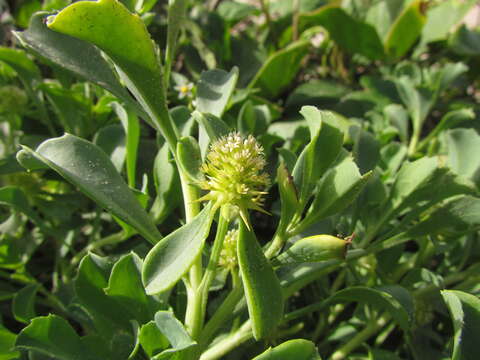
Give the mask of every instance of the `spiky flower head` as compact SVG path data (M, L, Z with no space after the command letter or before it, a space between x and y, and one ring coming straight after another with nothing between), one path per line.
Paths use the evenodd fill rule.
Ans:
M221 251L219 261L219 265L222 267L230 270L236 267L238 262L237 259L237 249L238 229L233 229L228 231L226 235L223 243L223 247Z
M205 179L199 183L201 188L210 192L200 200L213 200L217 206L230 205L237 209L245 223L249 227L247 209L253 209L265 212L261 207L265 188L270 184L268 174L263 171L266 164L262 147L251 134L245 138L237 132L233 132L212 143L205 162L201 167L201 171L205 175Z

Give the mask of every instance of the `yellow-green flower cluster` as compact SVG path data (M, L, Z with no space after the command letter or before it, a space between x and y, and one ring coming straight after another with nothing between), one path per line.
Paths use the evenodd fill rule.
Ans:
M237 253L236 249L238 236L238 229L234 229L228 231L225 237L222 250L220 254L219 265L224 268L231 270L237 266Z
M201 181L198 186L210 192L200 200L213 200L217 206L230 205L237 207L243 220L248 225L247 208L265 212L261 207L265 188L269 185L269 175L263 171L266 164L262 147L253 136L242 137L238 132L234 132L217 140L211 146L201 170L205 176L205 180Z

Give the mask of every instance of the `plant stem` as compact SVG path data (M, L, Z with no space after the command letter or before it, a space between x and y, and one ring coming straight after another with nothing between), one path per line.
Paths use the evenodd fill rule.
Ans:
M203 325L204 321L209 290L212 282L215 276L221 251L223 247L224 239L228 229L229 221L224 215L222 207L220 214L216 235L210 257L210 259L203 277L200 284L197 289L197 299L198 303L194 305L199 307L196 312L197 319L195 321L191 329L191 336L195 339L197 338Z
M237 285L239 286L234 287L215 313L212 317L206 324L202 331L201 335L198 342L200 351L206 348L213 337L215 333L218 329L222 325L230 318L236 305L241 299L243 295L243 288L241 284Z
M260 0L260 3L261 9L265 16L265 19L268 29L269 27L270 33L275 40L276 36L275 31L270 14L268 0Z
M293 6L292 4L293 9L292 18L292 40L294 41L298 40L299 33L298 32L298 27L300 11L300 0L293 0Z
M409 156L413 156L416 150L420 135L420 129L417 127L416 126L413 130L412 136L411 136L409 145L408 150L408 154Z
M284 233L279 234L277 233L268 247L264 254L267 259L269 259L276 255L282 248L286 240L285 235Z
M246 321L238 331L224 339L218 342L216 345L204 352L200 358L200 360L214 360L222 358L226 354L230 351L251 338L253 334L252 335L251 325L250 321Z
M78 264L87 253L91 251L102 247L108 245L116 244L121 242L127 239L135 234L135 233L126 234L124 231L120 231L120 232L112 234L89 244L79 252L73 257L70 263L72 268L73 267Z
M203 271L202 266L202 257L199 255L189 270L189 286L187 286L187 306L185 318L185 324L190 333L193 338L198 329L201 324L201 307L202 301L199 289ZM198 197L198 189L188 184L188 181L186 177L179 166L179 171L183 195L184 200L185 214L187 223L191 221L200 212L200 205L195 201Z
M341 360L345 358L349 354L364 342L384 327L390 319L390 315L388 313L384 313L380 318L369 323L363 330L358 333L349 341L343 345L336 351L332 355L330 360Z

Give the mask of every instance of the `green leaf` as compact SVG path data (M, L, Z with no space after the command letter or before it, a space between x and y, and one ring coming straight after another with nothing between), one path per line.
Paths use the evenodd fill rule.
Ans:
M288 359L303 360L321 360L316 347L314 343L310 341L302 339L294 339L285 342L273 348L270 348L252 360L284 360Z
M29 323L31 319L35 317L35 311L34 307L36 294L40 284L31 284L26 286L20 290L16 293L13 299L12 306L12 311L14 316L16 320L25 323Z
M14 69L25 84L29 86L33 91L35 85L39 83L41 78L40 71L33 61L31 60L23 50L4 47L0 47L0 60L6 63Z
M155 219L155 223L160 223L178 206L182 199L178 195L181 190L180 187L180 182L177 167L173 162L170 157L171 154L167 145L165 144L160 149L154 161L154 165L153 170L154 174L155 186L157 190L157 196L151 210L152 217Z
M0 323L0 360L8 360L19 359L20 353L14 350L15 343L17 335L11 332L7 329Z
M200 170L202 164L202 160L200 148L195 138L189 136L187 137L183 137L178 141L177 146L177 155L178 163L191 182L196 182L201 181L203 176Z
M335 259L345 259L346 254L349 241L329 235L315 235L298 240L289 248L274 259L273 264L277 266L281 266L291 264L325 261Z
M373 3L366 7L367 12L365 18L368 23L374 26L379 36L384 40L388 34L389 30L402 11L404 7L405 0L391 0L389 1L382 1Z
M310 142L301 153L293 170L293 175L294 181L299 193L300 204L304 206L306 202L311 195L311 191L320 178L337 157L342 147L344 136L338 125L336 117L333 113L321 111L311 106L304 106L300 112L306 119L310 129L311 138Z
M327 300L328 305L340 302L349 302L354 301L369 304L388 311L397 324L407 333L409 330L412 316L410 312L412 309L404 306L404 301L400 301L393 292L393 296L388 289L378 289L361 286L353 286L355 287L350 287L337 292Z
M461 291L449 290L443 290L441 293L446 304L449 309L452 318L454 330L454 345L453 349L452 360L475 360L478 347L478 335L480 332L480 299L473 295Z
M160 331L168 340L172 348L163 351L152 359L156 360L170 359L173 353L174 354L196 345L196 342L192 340L180 321L176 319L172 312L165 311L158 311L155 315L155 323Z
M448 148L448 165L458 174L471 179L478 185L480 182L480 159L477 155L480 148L480 137L476 131L472 129L456 129L446 132L446 140Z
M122 173L122 171L125 161L126 155L125 136L125 132L121 124L115 123L101 128L94 136L93 143L103 150L109 157L112 163L115 167L118 173Z
M273 337L277 326L283 317L284 303L282 289L279 281L272 267L266 258L256 238L254 233L248 230L244 222L240 222L240 229L237 244L237 255L249 314L252 325L253 335L255 339L259 339Z
M447 0L437 3L438 5L431 7L427 14L427 21L423 29L421 43L424 44L435 41L444 40L450 31L462 21L467 13L477 2L476 0Z
M87 141L72 135L67 134L61 137L50 139L44 142L34 151L26 147L17 154L17 158L22 165L22 156L32 156L43 162L81 190L86 195L113 214L133 227L153 245L162 237L150 218L123 180L106 154L96 146Z
M141 278L142 261L134 252L124 256L116 262L112 269L108 283L108 287L105 289L105 293L110 297L118 302L123 307L125 312L131 314L129 319L135 319L141 324L146 323L152 319L155 312L154 304L151 298L148 297L143 286Z
M20 188L12 186L8 186L0 188L0 205L5 205L11 207L17 211L22 212L38 225L42 224L42 220L35 211L31 207L25 194Z
M139 336L139 340L142 347L150 358L164 350L169 346L169 342L167 338L162 334L154 321L150 321L150 322L142 326L140 330Z
M391 190L391 199L387 207L394 209L398 209L416 201L413 198L416 191L427 186L435 181L438 169L438 160L434 158L425 157L413 162L405 162L401 168Z
M277 181L280 195L281 203L281 216L279 225L279 229L285 230L289 224L295 214L298 210L299 203L297 190L293 181L293 178L287 168L286 164L282 161L279 166L277 170Z
M197 121L208 137L210 141L213 141L228 134L231 131L229 127L226 123L216 116L208 113L203 114L195 110L192 114L193 118Z
M179 32L184 21L186 9L189 0L169 0L168 11L167 42L165 58L165 65L164 69L165 73L165 88L168 88L170 76L171 67L174 60L175 52L177 44L177 40Z
M461 55L474 56L480 56L480 29L468 29L465 24L462 24L452 36L449 40L449 45L452 50L456 53Z
M197 85L197 103L196 110L202 113L209 113L220 118L226 109L238 79L238 67L233 67L231 71L227 72L223 70L216 69L203 72Z
M355 54L357 53L363 55L372 60L381 59L384 55L384 50L383 45L374 27L369 24L365 23L354 18L341 8L336 6L325 6L313 12L301 14L299 20L299 28L302 29L313 26L321 26L327 29L332 39L341 47L350 53Z
M414 133L419 132L427 116L435 102L435 97L433 91L424 87L416 87L411 78L403 76L398 79L395 82L400 98L405 105L410 115Z
M463 196L447 202L436 208L428 217L423 219L408 231L408 236L417 237L427 235L455 233L463 233L476 230L480 228L480 198L469 196Z
M27 30L20 32L14 32L14 34L20 41L23 46L42 57L47 59L55 64L72 72L84 79L103 87L119 98L133 106L142 114L145 114L142 110L118 81L114 73L107 62L102 56L100 51L93 45L79 39L56 32L49 29L44 22L49 13L44 12L40 12L33 15Z
M416 0L409 4L398 17L390 29L384 43L386 54L393 59L397 59L405 55L409 49L413 46L416 41L421 34L424 25L426 21L426 17L423 8L424 5L422 1Z
M271 115L267 105L253 105L252 101L247 100L242 106L238 115L237 122L237 128L239 132L245 135L251 134L255 136L261 136L267 132L268 125L271 120Z
M6 175L15 173L24 172L24 168L20 165L16 159L16 158L15 154L10 154L0 159L0 175Z
M16 346L21 349L30 350L41 353L59 360L94 360L98 358L90 353L89 349L84 347L80 338L66 320L55 315L50 315L45 317L40 317L33 319L29 325L21 331L16 340Z
M356 126L352 126L349 131L354 134L352 137L354 142L353 155L358 166L361 174L364 174L370 171L374 170L380 158L380 145L376 138L369 132L362 129Z
M389 104L382 110L389 123L394 126L398 130L399 136L402 142L406 142L408 138L409 121L408 114L404 107L398 104Z
M278 51L270 56L257 73L248 86L249 89L257 88L260 90L259 94L270 99L276 98L279 95L289 86L302 66L302 60L307 55L310 45L309 41L302 40L293 43L285 48Z
M43 83L39 88L42 90L51 104L64 130L69 133L82 137L91 136L93 124L88 121L91 116L91 110L89 104L83 99L79 98L78 94L73 90L62 87L59 83Z
M442 117L440 121L434 129L430 131L428 135L423 139L419 145L419 148L424 147L431 144L440 133L447 129L456 127L458 125L475 119L475 112L470 108L461 108L463 109L453 110L448 112ZM452 132L447 132L447 142L451 142L451 136ZM459 133L457 134L461 134L464 129L457 129L453 131ZM472 139L478 138L478 134L475 133L476 137L471 133ZM458 174L466 175L463 172Z
M205 240L208 235L215 211L212 211L212 205L210 202L192 221L186 224L167 236L158 243L150 250L145 259L142 274L142 278L147 294L151 295L163 292L174 286L188 270L197 257L201 254Z
M139 120L135 113L128 108L123 106L117 102L113 102L111 105L120 120L126 135L126 163L128 184L131 188L135 188L136 182L136 178L137 156L140 138L140 127Z
M320 181L316 193L314 200L305 218L302 222L303 226L314 223L339 212L346 208L352 202L353 202L365 185L370 177L371 172L361 175L354 161L349 156L335 167L330 169Z
M216 11L224 20L233 24L238 22L244 18L251 15L258 13L258 8L250 4L237 2L233 1L222 1L219 5Z
M288 97L285 105L288 109L297 110L297 108L303 105L314 105L320 108L325 107L330 108L338 102L339 102L341 98L349 93L349 89L340 83L327 80L314 79L301 84L290 93Z
M141 18L129 12L125 6L114 0L101 0L97 1L81 1L71 4L56 15L48 18L47 24L50 29L92 43L105 52L114 62L127 86L169 143L170 147L174 147L176 140L176 132L171 121L166 104L162 73L157 54L157 49L148 32Z
M91 319L98 333L103 337L107 339L112 339L119 330L126 332L131 329L130 319L122 306L106 294L104 290L108 286L108 282L113 264L109 259L89 253L80 262L78 273L74 283L75 290L79 303L85 308Z

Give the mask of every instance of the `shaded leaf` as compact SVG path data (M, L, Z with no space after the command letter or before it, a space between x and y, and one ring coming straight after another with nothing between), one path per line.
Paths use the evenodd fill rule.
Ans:
M156 360L170 359L173 353L174 354L196 345L196 341L193 341L180 321L176 319L173 313L165 311L158 311L155 315L155 323L160 331L168 340L172 348L163 351L152 359Z
M16 320L25 323L29 323L30 320L36 316L34 307L36 294L40 284L30 284L18 291L15 295L13 299L12 306L12 311L14 316Z
M44 317L40 317L33 319L31 323L21 331L16 340L16 345L18 348L36 351L59 360L93 360L98 358L90 353L89 349L85 348L82 343L80 337L76 334L74 330L66 320L55 315L51 315Z
M417 0L410 3L397 18L390 29L385 41L385 50L388 56L397 59L405 55L408 50L412 47L421 34L424 25L426 21L426 17L423 10L423 1Z
M110 212L133 227L150 242L154 244L162 237L150 218L121 177L106 154L92 143L72 135L67 134L61 137L50 139L44 142L34 151L26 147L17 154L17 159L24 166L23 156L31 156L43 162L81 190L86 195Z
M278 51L270 56L257 73L248 86L250 88L256 88L260 89L260 95L270 98L275 98L285 90L291 83L302 65L302 60L308 52L310 45L309 41L302 40L293 43L285 48Z
M354 18L341 8L336 6L325 6L313 12L301 14L299 19L300 29L316 25L319 25L327 29L332 39L341 47L350 53L355 54L357 53L365 56L373 60L380 59L384 56L384 52L383 45L374 27L369 24L365 23Z
M209 113L217 117L221 117L227 107L230 98L235 88L238 77L238 68L234 67L230 72L216 69L203 72L197 85L197 103L196 107L197 111L204 113Z

